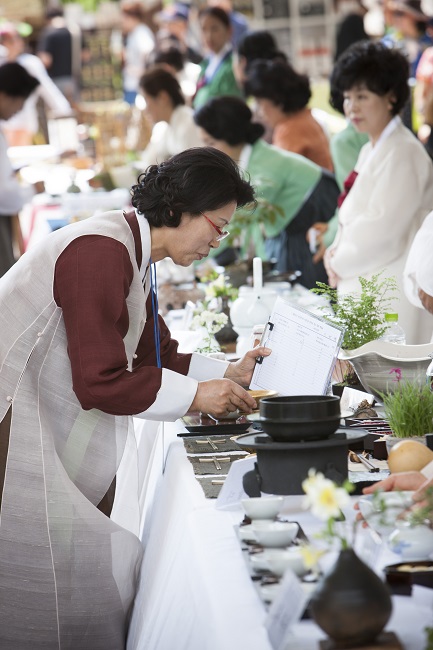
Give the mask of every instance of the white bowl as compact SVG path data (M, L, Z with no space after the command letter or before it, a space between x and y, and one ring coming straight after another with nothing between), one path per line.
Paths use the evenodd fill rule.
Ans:
M378 501L371 495L362 496L358 502L360 511L363 517L372 528L382 535L388 535L395 527L396 520L401 513L413 504L412 495L415 494L411 491L393 491L389 492L381 492ZM385 507L383 511L379 501L383 501Z
M298 531L298 524L291 522L266 522L262 521L257 523L253 522L251 526L258 543L266 547L284 547L289 545L295 537Z
M279 582L277 583L260 585L259 590L262 599L267 603L272 603L277 596L281 589L281 583Z
M253 568L260 570L268 570L281 577L289 567L297 576L301 577L307 573L307 570L299 547L294 546L286 549L274 548L270 548L264 549L261 553L257 553L250 556L250 561Z
M281 509L283 505L284 497L282 496L271 496L267 497L255 497L241 500L241 503L248 517L253 520L261 520L274 519Z
M243 541L252 542L256 542L256 538L254 533L252 529L252 525L250 524L248 525L244 525L239 527L238 531L238 535L241 540Z
M431 359L429 355L433 353L433 343L418 345L400 345L380 340L374 340L354 350L340 350L339 359L350 361L354 368L364 388L380 399L380 393L393 392L398 384L393 368L401 368L402 382L418 383L421 387L425 382L425 374Z

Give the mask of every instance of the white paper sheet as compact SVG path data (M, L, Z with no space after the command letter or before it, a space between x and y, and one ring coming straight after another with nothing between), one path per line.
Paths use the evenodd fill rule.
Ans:
M275 389L281 395L317 395L326 393L337 355L340 348L344 330L320 317L286 301L279 297L276 302L263 337L262 344L272 349L272 354L256 365L250 387L252 389Z

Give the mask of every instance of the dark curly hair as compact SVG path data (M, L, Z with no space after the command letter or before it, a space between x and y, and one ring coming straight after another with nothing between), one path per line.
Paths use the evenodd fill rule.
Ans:
M409 88L408 84L409 72L409 63L402 53L397 49L388 47L381 42L361 41L354 44L342 53L336 63L332 72L330 81L331 87L331 93L330 102L337 110L341 110L341 105L343 93L360 84L365 84L368 90L382 97L391 91L394 96L392 102L392 114L397 115L402 109L409 97Z
M252 144L262 136L264 132L264 127L260 124L251 121L252 117L252 113L248 106L242 99L231 96L223 96L210 99L206 104L195 112L194 117L195 123L217 140L222 140L233 146L245 143Z
M183 213L187 212L198 216L203 212L216 210L225 206L233 201L240 207L251 203L255 204L254 190L251 184L244 179L236 163L227 155L211 147L200 147L185 150L161 164L148 167L146 171L139 175L137 184L131 187L132 205L145 216L152 227L178 227Z
M310 83L307 76L298 73L287 63L280 61L263 61L259 60L254 62L248 67L247 74L247 78L244 86L246 94L254 97L268 99L281 108L286 113L291 113L296 112L304 108L308 103L311 96Z

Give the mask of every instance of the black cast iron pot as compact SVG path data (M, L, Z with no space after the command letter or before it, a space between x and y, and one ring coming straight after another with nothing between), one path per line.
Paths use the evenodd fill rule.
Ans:
M340 422L340 401L338 397L318 395L319 396L293 396L264 398L260 402L260 427L276 441L293 441L325 439L336 431Z

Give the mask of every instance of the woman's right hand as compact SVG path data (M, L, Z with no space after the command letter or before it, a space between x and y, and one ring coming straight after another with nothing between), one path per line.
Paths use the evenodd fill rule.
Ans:
M309 243L309 234L311 229L314 229L316 232L316 240L317 246L315 254L313 256L312 260L315 264L322 260L326 251L326 247L324 243L324 234L328 229L328 223L324 222L316 222L307 233L307 240Z
M194 399L188 411L198 411L203 413L207 413L217 418L221 418L237 410L247 413L251 413L257 406L256 401L248 393L244 388L229 379L214 379L200 382Z

